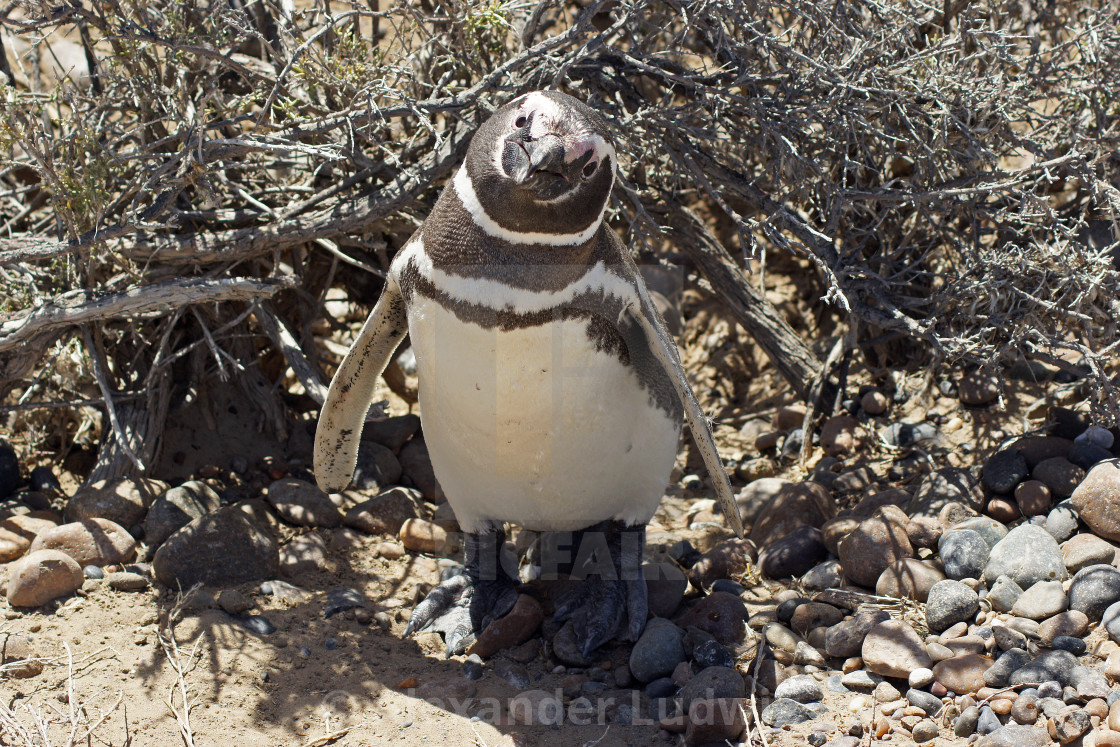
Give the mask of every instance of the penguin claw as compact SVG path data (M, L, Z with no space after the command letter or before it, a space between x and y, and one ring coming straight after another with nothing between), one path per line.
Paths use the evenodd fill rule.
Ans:
M615 638L622 640L636 640L644 627L648 610L645 579L633 581L606 580L596 577L588 579L561 600L554 615L554 619L561 622L570 618L578 647L585 658L602 645Z
M517 591L513 581L505 577L494 580L479 580L464 572L446 580L433 589L415 609L404 632L405 637L419 631L431 631L444 633L447 657L462 653L473 644L479 634L490 622L507 614L516 603Z

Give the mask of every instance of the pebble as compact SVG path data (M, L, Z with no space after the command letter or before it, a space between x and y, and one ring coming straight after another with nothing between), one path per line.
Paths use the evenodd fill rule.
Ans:
M1076 573L1069 586L1069 608L1083 612L1092 621L1099 621L1107 607L1120 600L1120 570L1110 565L1099 564L1086 567Z
M1071 636L1080 638L1087 633L1090 621L1086 614L1077 610L1071 610L1053 616L1045 620L1039 625L1038 636L1044 644L1049 645L1059 636Z
M465 677L469 680L480 680L484 675L484 668L482 659L476 654L470 654L466 660L462 663L462 670Z
M860 521L850 516L845 516L838 518L831 519L821 526L822 539L826 547L832 555L838 555L839 542L858 527Z
M279 560L281 573L288 577L297 578L313 572L319 569L331 569L332 565L328 559L328 552L325 540L318 533L311 532L306 534L294 537L279 549Z
M820 446L826 455L841 457L849 454L859 446L859 421L848 415L836 415L825 421L820 430Z
M1112 693L1109 681L1105 674L1094 667L1088 666L1076 666L1072 671L1070 677L1070 686L1074 688L1078 699L1082 700L1101 699L1107 698Z
M718 579L736 578L744 573L759 559L757 545L749 539L732 538L719 543L693 563L688 572L688 577L696 588L707 588Z
M790 619L790 626L794 631L803 636L813 629L822 627L826 628L836 624L843 620L845 616L844 612L831 605L819 602L809 602L797 605Z
M415 552L438 554L442 553L447 546L447 532L437 524L418 518L411 518L404 521L399 532L399 539L406 549Z
M973 705L963 709L954 724L954 732L956 736L964 738L970 736L975 733L980 713L978 706Z
M916 743L923 743L937 738L939 734L939 728L935 722L929 719L922 719L912 728L912 737Z
M746 690L746 684L742 675L732 668L716 667L708 667L700 671L681 687L679 695L683 708L687 711L690 707L693 700L701 698L739 698L744 697Z
M262 615L249 615L241 620L242 625L248 630L259 635L269 635L276 632L277 628L272 622Z
M1099 463L1109 459L1114 455L1109 450L1093 444L1075 441L1068 454L1069 461L1080 468L1087 470Z
M1116 602L1109 606L1102 615L1101 625L1106 631L1114 642L1120 643L1120 602ZM1116 659L1117 666L1116 671L1117 677L1120 678L1120 655Z
M998 375L984 370L977 370L965 374L961 379L958 386L958 395L961 402L969 406L982 406L992 403L998 398L1000 389Z
M1024 592L1020 586L1008 577L1000 574L990 586L986 599L997 612L1009 612Z
M860 406L868 415L875 416L881 415L886 411L888 404L887 397L881 392L877 390L869 390L860 398Z
M765 506L751 530L750 539L758 547L766 547L800 526L806 525L820 527L827 521L835 516L836 506L829 491L819 484L812 482L804 482L787 485L771 500Z
M75 560L80 566L91 565L102 566L119 564L128 561L135 555L136 542L126 529L112 521L102 518L94 518L60 525L41 532L30 545L29 552L50 549L62 551Z
M1032 658L1027 651L1021 648L1013 648L1004 652L984 673L983 677L984 681L989 687L1002 688L1007 686L1012 674L1030 662Z
M1059 542L1063 542L1069 539L1078 531L1078 512L1068 500L1054 507L1047 515L1044 525L1045 530Z
M366 422L361 435L362 439L374 441L395 452L399 451L409 439L413 437L419 430L421 425L419 416L411 413L399 416L392 416L379 420Z
M222 502L217 493L207 484L201 481L188 481L161 494L153 503L143 520L145 543L152 547L157 547L173 533L193 520L218 509Z
M1079 738L1089 731L1092 727L1090 716L1077 706L1071 706L1061 710L1058 715L1047 722L1047 729L1050 737L1063 744L1067 744Z
M565 710L563 702L552 693L538 689L521 692L514 696L509 702L508 708L511 719L516 723L521 725L542 726L555 726L563 723L565 716Z
M862 645L862 656L865 666L870 672L884 676L906 678L913 669L931 666L932 662L921 640L907 623L897 620L890 620L878 624L869 631Z
M938 553L943 565L945 576L950 579L980 578L989 558L989 546L984 537L974 530L957 528L943 535L939 544Z
M1016 616L1034 620L1043 620L1064 611L1068 608L1068 600L1061 581L1041 581L1034 584L1024 592L1015 603L1011 611Z
M710 590L713 592L723 592L732 594L740 597L748 590L743 585L726 578L722 578L713 582Z
M367 500L357 503L347 510L343 518L343 523L348 527L371 534L398 536L403 523L409 519L420 518L423 499L422 494L416 489L394 486Z
M43 657L34 644L34 640L32 636L8 632L2 632L0 636L0 668L5 678L16 679L23 679L39 675L44 669Z
M496 674L516 689L519 690L527 690L530 686L530 676L528 670L520 664L499 658L493 662L493 668Z
M677 664L685 660L686 656L683 643L683 630L664 618L652 618L646 625L645 629L632 649L629 660L630 671L635 678L641 682L647 682L671 674Z
M1075 438L1075 443L1080 442L1085 442L1090 443L1105 449L1112 449L1115 439L1112 432L1106 428L1098 425L1090 425L1087 429Z
M522 644L536 633L544 619L544 614L539 601L528 595L520 594L511 610L504 616L489 623L468 650L468 654L488 659L499 651Z
M1086 523L1095 534L1109 540L1120 540L1120 459L1108 459L1093 466L1071 495L1070 502L1082 521Z
M875 584L876 595L900 598L911 598L921 602L925 602L933 585L945 579L945 574L933 562L920 560L916 558L902 558L891 563L881 574Z
M1001 727L1001 723L998 717L989 705L983 705L980 709L979 717L977 721L976 732L982 735L990 734Z
M1001 575L1007 575L1021 587L1028 587L1039 581L1064 580L1067 574L1058 543L1055 538L1042 528L1025 523L1013 529L993 547L984 572L984 579L992 583Z
M1036 695L1020 694L1013 702L1010 714L1012 719L1020 724L1031 725L1035 723L1039 714L1038 699Z
M156 497L166 491L167 486L158 480L123 478L109 481L98 481L74 494L66 503L66 518L73 523L96 518L107 519L123 527L131 527L141 522Z
M896 448L906 448L918 444L935 444L942 440L941 432L933 425L928 423L913 424L909 423L892 423L879 429L879 437L889 446Z
M873 588L881 573L894 561L904 557L912 557L914 553L905 528L905 514L901 522L887 511L888 507L882 507L870 518L859 523L858 527L840 541L838 547L838 555L846 577L855 583ZM901 510L895 509L901 515Z
M1052 643L1052 648L1068 651L1076 656L1081 656L1087 651L1087 645L1084 640L1070 636L1057 636Z
M272 535L256 523L236 505L225 507L194 520L170 536L155 553L152 566L156 579L169 588L188 588L197 584L217 586L229 586L275 578L279 568L279 550Z
M948 690L959 694L964 693L974 693L986 685L984 674L993 663L989 658L976 654L966 654L952 658L940 661L932 667L936 681L942 685Z
M786 479L774 477L763 477L750 482L743 487L735 498L744 524L753 524L763 509L781 493L786 487L796 484Z
M911 689L919 689L924 688L931 684L934 680L932 669L923 667L913 670L908 677L908 683Z
M957 623L973 618L980 607L977 593L960 581L946 579L935 583L929 592L925 609L926 622L931 631L940 632Z
M1050 490L1045 483L1034 479L1021 482L1015 490L1015 500L1023 516L1029 517L1046 513L1050 508L1052 498Z
M928 716L936 716L941 710L943 706L941 699L929 693L918 689L910 688L905 695L907 700L911 705L921 709ZM931 673L931 682L932 680L932 671Z
M788 678L779 684L772 696L777 699L786 698L802 703L816 702L823 699L823 693L820 683L810 675L797 675Z
M1007 536L1008 530L1005 525L987 516L978 516L964 519L951 528L955 530L973 530L982 536L990 549L995 547L1001 540Z
M885 611L880 611L860 613L853 616L828 628L825 634L825 652L829 657L845 658L859 655L862 651L863 643L869 631L877 625L890 619L890 615Z
M1060 501L1070 498L1073 492L1086 475L1085 470L1062 456L1057 456L1042 461L1033 468L1031 475L1034 480L1043 484L1054 498Z
M983 466L982 479L984 486L996 494L1005 495L1012 493L1018 484L1027 478L1030 473L1025 458L1018 450L1006 449L993 454Z
M762 711L761 720L768 726L779 728L789 725L795 725L812 720L815 716L814 712L799 702L788 699L776 699Z
M149 580L144 576L137 573L125 571L109 573L106 578L106 583L113 589L117 591L141 591L149 588Z
M987 737L977 742L977 747L1049 747L1051 740L1045 729L1037 728L1031 726L1015 724L1010 724L993 729Z
M734 668L734 658L728 650L711 637L695 646L691 653L692 660L697 666L706 668L712 666L728 668ZM689 630L699 630L694 627ZM686 632L686 640L688 635Z
M989 501L986 511L989 517L1000 522L1007 524L1013 523L1020 518L1020 514L1017 504L1005 498L995 497Z
M693 701L688 710L688 723L685 730L685 745L700 745L713 743L722 744L738 741L739 736L744 732L747 723L742 700L737 698L706 698Z
M702 598L677 618L677 623L683 628L694 626L709 633L723 645L733 646L742 641L746 633L746 622L749 617L749 613L745 604L738 596L724 592L713 592Z
M863 669L859 669L843 674L841 678L841 684L848 689L857 690L871 690L878 685L882 681L882 677L872 673Z
M827 560L814 566L801 577L801 585L807 590L815 590L839 587L843 582L842 567L838 560Z
M31 552L8 565L7 597L9 604L15 607L36 607L59 597L72 593L82 585L84 577L80 566L70 555L54 549L44 549Z
M1040 655L1032 661L1012 673L1009 679L1009 684L1013 686L1028 685L1039 685L1052 681L1057 681L1062 686L1069 685L1073 670L1078 665L1077 658L1067 651L1051 650Z
M1086 567L1100 564L1111 565L1116 558L1116 547L1092 534L1082 533L1074 536L1060 545L1068 572L1074 574Z
M794 529L783 537L762 550L758 557L758 564L764 576L773 579L800 576L804 574L828 556L828 551L824 544L820 528L804 525Z
M352 484L353 489L361 491L379 491L384 488L398 483L403 470L402 464L405 452L414 442L410 440L398 455L385 446L369 440L363 440L359 442ZM420 484L409 471L409 477L418 488ZM421 440L420 447L426 451Z

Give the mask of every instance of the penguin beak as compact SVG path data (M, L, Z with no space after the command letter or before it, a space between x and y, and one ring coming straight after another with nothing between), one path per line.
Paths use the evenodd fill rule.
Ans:
M514 139L509 140L517 145L525 152L510 175L517 184L524 184L533 178L538 172L547 172L555 174L569 181L565 160L565 151L562 139L555 135L546 135L541 138L529 141Z

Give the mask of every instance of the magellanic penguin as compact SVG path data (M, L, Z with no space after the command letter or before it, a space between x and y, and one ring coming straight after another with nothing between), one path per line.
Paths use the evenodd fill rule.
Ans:
M405 633L431 628L445 633L448 656L465 650L488 623L509 612L516 599L516 580L499 562L506 521L545 533L590 529L602 539L594 557L577 558L576 567L598 566L556 606L557 620L569 619L584 656L613 637L636 639L647 619L646 586L640 571L645 527L659 504L675 459L683 413L702 454L731 527L741 535L740 517L708 425L689 385L675 347L625 246L604 220L618 162L604 119L584 103L554 90L521 95L496 111L475 133L464 161L423 224L394 258L382 295L334 378L320 416L315 443L315 475L323 491L345 489L353 475L361 428L378 378L403 336L409 332L416 358L421 420L434 471L464 532L465 572L439 584L415 610Z

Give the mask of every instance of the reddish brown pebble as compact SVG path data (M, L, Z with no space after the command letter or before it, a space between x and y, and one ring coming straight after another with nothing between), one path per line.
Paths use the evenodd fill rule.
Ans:
M934 695L938 697L944 697L948 692L947 688L940 683L935 682L930 685L930 692Z
M485 659L504 649L513 647L525 642L537 631L544 617L540 604L533 597L523 594L518 596L515 604L509 613L486 626L467 652L476 654Z
M1022 515L1028 517L1038 515L1048 511L1051 503L1051 492L1045 484L1037 480L1028 480L1019 484L1015 490L1015 498Z
M1011 713L1013 702L1012 700L1005 698L999 698L991 700L990 706L995 713L999 715L1007 715Z
M1008 523L1020 518L1020 512L1018 506L1014 503L1008 500L1000 498L995 498L990 501L987 508L987 512L988 516L1002 523Z
M395 689L400 690L415 688L419 685L418 680L414 677L408 677L397 685Z
M868 415L875 416L883 414L887 410L888 400L884 394L876 390L872 390L863 395L861 399L861 407Z

